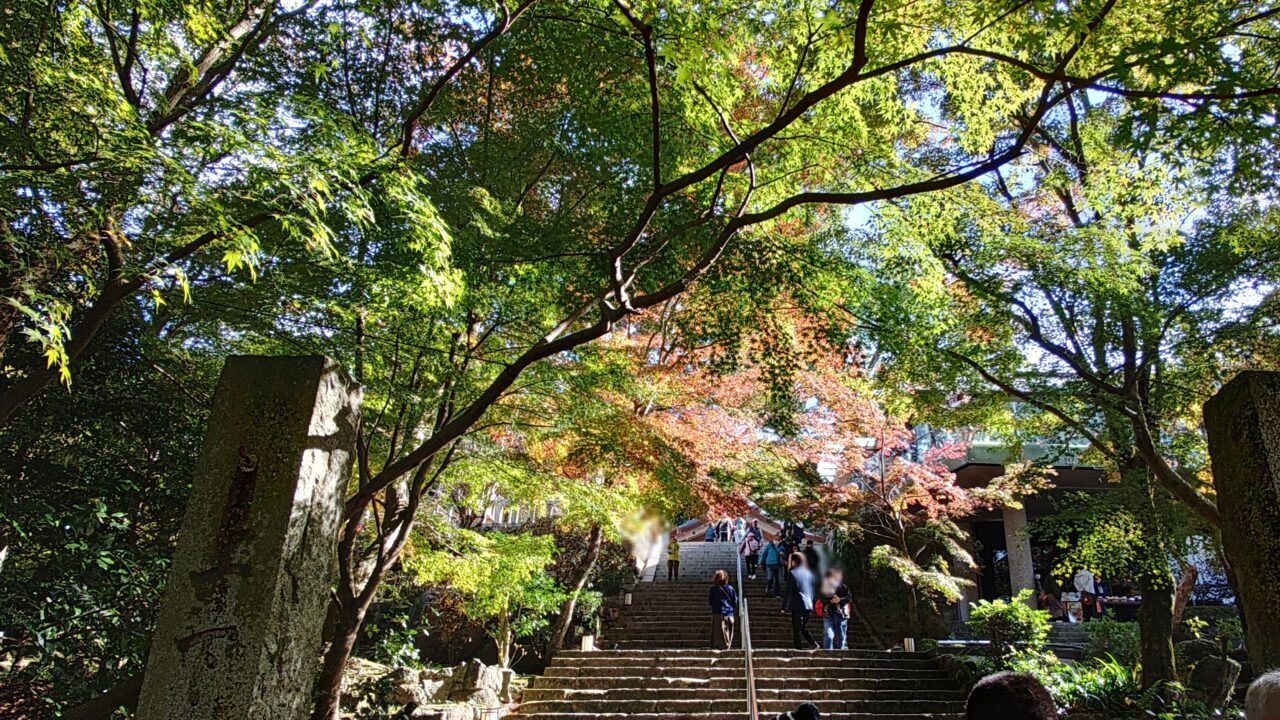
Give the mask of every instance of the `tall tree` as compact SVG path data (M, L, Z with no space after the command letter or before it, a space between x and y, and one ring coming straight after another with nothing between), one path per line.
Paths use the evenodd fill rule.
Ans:
M1093 457L1136 490L1126 493L1128 513L1140 523L1148 556L1136 563L1143 588L1144 682L1172 679L1173 583L1168 561L1178 553L1167 504L1174 498L1198 515L1206 533L1223 521L1216 509L1200 424L1200 404L1226 376L1275 344L1275 309L1268 296L1278 277L1274 211L1215 203L1202 178L1167 161L1172 148L1151 144L1134 150L1124 121L1127 102L1119 97L1098 104L1084 96L1069 101L1071 111L1062 123L1043 123L1032 137L1037 159L952 195L885 209L879 231L869 232L892 289L880 296L888 301L864 315L898 361L892 373L955 389L952 395L1018 402L1021 419L1034 432L1059 432L1089 442ZM910 318L895 325L888 318Z

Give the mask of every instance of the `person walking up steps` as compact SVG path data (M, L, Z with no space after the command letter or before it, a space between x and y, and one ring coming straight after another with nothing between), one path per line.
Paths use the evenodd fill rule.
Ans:
M713 575L711 587L709 593L709 603L712 613L712 631L711 643L712 649L721 650L730 649L733 639L735 615L737 600L737 594L733 586L729 584L728 575L725 570L717 570Z
M793 644L796 649L815 649L819 647L807 628L807 623L814 607L813 589L814 585L814 576L805 565L804 554L794 553L790 556L788 579L788 604L792 620Z
M667 547L668 556L667 563L667 581L679 580L679 571L681 552L680 544L673 535Z
M716 532L715 523L709 521L704 536L704 542L710 543L716 541Z

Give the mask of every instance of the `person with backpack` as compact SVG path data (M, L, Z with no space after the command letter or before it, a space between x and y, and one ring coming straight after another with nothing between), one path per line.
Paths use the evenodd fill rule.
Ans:
M716 541L716 530L714 522L709 521L704 535L704 542L710 543Z
M849 587L842 580L842 571L837 568L832 568L827 570L823 580L821 596L823 608L824 649L847 650L847 628L852 609Z
M742 535L738 545L738 553L743 559L746 566L746 572L749 579L756 580L756 568L760 544L755 535L748 533Z
M712 624L711 643L712 649L719 650L729 649L733 641L735 614L738 600L736 590L729 582L726 570L720 569L713 574L713 583L709 593L709 603L712 613Z

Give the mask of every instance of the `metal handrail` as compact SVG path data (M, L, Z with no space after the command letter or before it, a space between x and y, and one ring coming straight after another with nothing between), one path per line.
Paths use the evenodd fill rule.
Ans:
M745 676L747 691L747 706L749 720L758 720L759 713L754 674L753 651L751 639L749 611L742 571L742 557L738 550L739 539L734 545L734 550L737 578L739 613L741 620L741 639L744 656Z

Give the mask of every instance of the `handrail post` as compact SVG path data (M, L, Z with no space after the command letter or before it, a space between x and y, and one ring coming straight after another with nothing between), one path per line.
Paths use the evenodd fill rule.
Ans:
M749 610L742 570L742 557L735 542L734 550L736 571L738 586L739 614L741 618L741 632L747 694L747 706L749 720L758 720L759 716L758 704L756 694L753 659L753 650L751 640Z

